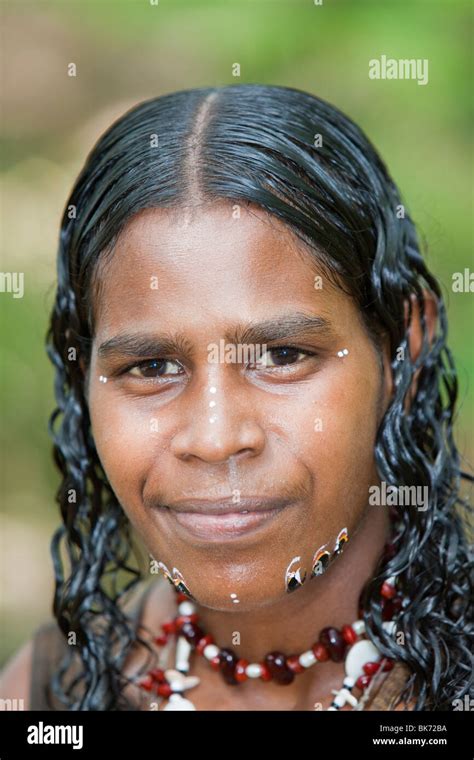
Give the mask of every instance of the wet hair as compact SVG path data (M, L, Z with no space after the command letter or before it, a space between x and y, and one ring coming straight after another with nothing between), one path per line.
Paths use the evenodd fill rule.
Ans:
M62 477L57 496L63 522L51 542L56 582L54 613L63 635L75 632L81 659L81 677L68 678L71 654L52 680L55 694L70 709L97 710L128 709L121 670L126 654L138 636L118 600L142 578L136 562L130 525L107 480L95 449L79 356L88 365L94 330L94 301L100 294L100 265L113 254L114 243L127 222L142 209L212 204L220 201L257 207L282 221L303 243L327 276L352 297L376 346L384 339L389 346L394 384L393 397L378 429L374 455L380 480L395 486L427 486L430 504L424 512L413 507L402 508L394 555L368 582L361 597L367 634L384 655L406 664L411 675L398 700L416 699L415 710L448 710L468 693L472 662L472 563L467 542L469 507L461 492L462 470L452 431L458 384L451 354L446 344L447 320L441 289L423 260L415 227L387 168L361 129L332 105L303 91L284 87L246 84L181 91L149 100L129 110L102 135L90 153L66 203L60 231L57 290L47 338L48 352L55 368L56 407L50 419L54 456ZM393 637L382 627L381 585L390 576L411 602L398 615L396 628L404 637ZM410 321L414 302L420 310L423 344L417 359L410 357L405 303ZM436 301L438 318L435 334L429 337L425 315L425 296ZM407 405L416 371L416 394Z

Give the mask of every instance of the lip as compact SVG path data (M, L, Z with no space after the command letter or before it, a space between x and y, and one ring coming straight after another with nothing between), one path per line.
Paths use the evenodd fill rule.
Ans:
M289 499L248 497L241 498L237 504L228 499L218 501L204 500L183 501L160 507L161 511L187 534L195 538L210 542L237 539L266 526L285 510L292 503Z

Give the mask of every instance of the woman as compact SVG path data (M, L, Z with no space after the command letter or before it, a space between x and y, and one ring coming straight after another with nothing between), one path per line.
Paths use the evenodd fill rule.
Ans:
M422 259L414 226L380 157L358 127L334 107L306 93L278 86L238 85L178 92L139 104L111 126L92 150L67 202L60 235L57 293L48 336L48 351L56 371L56 408L51 421L55 458L63 478L58 495L63 524L51 544L56 578L54 621L39 628L4 674L3 694L25 697L29 707L93 710L159 709L294 710L383 709L448 710L468 692L470 678L471 586L459 457L451 433L458 384L446 340L446 314L439 286ZM150 555L149 573L136 570L132 527Z

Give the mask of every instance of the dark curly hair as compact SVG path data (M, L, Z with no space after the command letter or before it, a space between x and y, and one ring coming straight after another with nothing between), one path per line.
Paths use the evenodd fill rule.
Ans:
M460 493L462 471L452 432L458 382L451 354L446 344L447 322L441 289L423 261L415 227L383 162L363 132L335 107L309 94L291 88L246 84L181 91L149 100L131 109L105 132L91 151L66 203L60 232L57 290L47 337L48 354L55 367L56 408L49 421L55 460L63 478L57 496L63 522L51 542L56 582L54 614L64 636L75 631L81 662L80 676L69 678L70 654L52 680L54 693L69 709L96 710L131 709L123 695L124 681L120 668L133 641L146 646L117 601L142 578L130 525L109 484L95 449L79 358L88 366L93 335L98 261L112 254L115 240L131 217L144 208L181 206L222 200L253 204L274 215L298 235L326 273L356 301L374 344L389 339L394 386L393 398L378 430L374 456L381 481L397 486L428 486L429 509L403 508L393 556L366 585L361 599L367 634L384 655L406 664L412 674L398 701L416 698L415 710L448 710L469 691L472 661L472 559L468 547L470 507ZM392 576L411 603L398 614L396 630L405 634L403 647L383 628L380 589L384 580ZM415 302L420 310L424 346L415 361L410 357L407 322ZM438 318L435 336L429 337L425 317L426 294L436 302ZM416 371L416 394L408 403Z

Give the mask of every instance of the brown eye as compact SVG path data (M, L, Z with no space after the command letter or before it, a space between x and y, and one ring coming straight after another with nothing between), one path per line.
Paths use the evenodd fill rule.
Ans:
M258 367L282 367L296 363L306 356L310 355L309 352L302 351L297 348L289 346L269 348L262 356L257 364Z
M161 359L154 359L137 365L129 370L129 374L134 377L149 379L161 377L168 375L177 375L182 373L183 369L181 365L176 361Z

